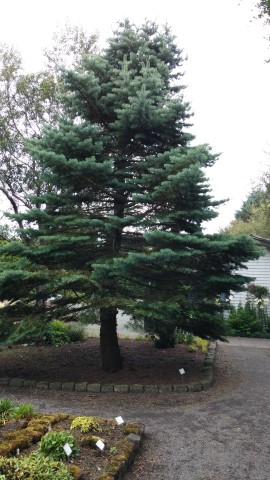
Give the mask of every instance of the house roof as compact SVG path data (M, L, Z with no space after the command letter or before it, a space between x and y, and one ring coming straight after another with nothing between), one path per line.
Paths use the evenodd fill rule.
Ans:
M270 239L268 239L258 236L251 234L250 236L256 241L262 245L270 249Z

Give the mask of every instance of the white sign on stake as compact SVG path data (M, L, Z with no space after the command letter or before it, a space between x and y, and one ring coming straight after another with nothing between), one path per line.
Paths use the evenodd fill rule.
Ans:
M181 375L185 374L185 372L184 368L180 368L179 371Z
M64 450L66 455L67 455L68 458L71 454L72 452L72 450L69 444L67 442L63 447Z
M104 450L105 446L105 444L101 441L103 440L99 440L96 442L96 446L101 450Z
M20 450L18 447L16 450L16 456L19 456L20 454Z
M122 417L123 416L119 416L115 418L116 421L118 425L120 425L124 423L125 423Z

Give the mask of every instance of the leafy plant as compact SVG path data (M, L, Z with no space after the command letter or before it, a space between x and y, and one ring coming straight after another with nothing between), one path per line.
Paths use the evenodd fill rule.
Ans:
M24 419L29 419L33 417L35 415L36 411L33 405L29 404L22 404L14 408L13 414L13 418Z
M267 330L269 329L269 318L264 311L261 312L259 317L257 308L248 301L244 306L240 305L236 308L232 308L232 309L228 318L227 323L230 329L228 333L233 334L240 335L249 336L257 332L262 333L262 315L264 318L264 322L268 325Z
M85 328L81 323L73 322L67 322L69 323L64 323L64 328L65 332L69 338L70 342L78 342L83 341L87 338L87 334L86 333Z
M65 323L59 320L54 320L48 324L47 330L44 338L48 343L53 345L56 346L60 346L70 342L70 338L68 335Z
M28 456L5 458L7 457L0 457L0 479L11 480L17 479L24 480L72 480L73 477L67 466L64 463L57 461L50 457L46 457L39 453L35 452Z
M70 429L74 429L78 428L79 429L81 433L86 433L90 431L91 430L93 430L101 432L103 430L98 422L96 417L92 417L80 416L81 417L77 417L73 420Z
M1 399L0 402L0 418L4 420L7 419L12 418L14 410L14 405L12 401L8 399Z
M70 432L66 431L48 431L42 438L39 445L39 452L46 456L51 456L55 460L65 460L66 456L65 452L63 448L67 442L72 450L71 457L77 456L79 453L79 449L76 440Z

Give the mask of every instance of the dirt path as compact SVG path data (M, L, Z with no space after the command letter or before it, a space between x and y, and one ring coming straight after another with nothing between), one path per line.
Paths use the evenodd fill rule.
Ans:
M122 415L125 420L139 420L146 424L146 437L143 451L137 458L134 466L125 479L128 480L268 480L270 467L269 453L270 373L270 348L257 348L253 341L252 347L219 345L217 350L216 369L216 380L213 388L205 392L182 394L161 394L157 395L143 394L94 394L19 390L2 387L1 396L12 396L14 400L33 403L40 411L67 411L83 414L96 414L108 416ZM270 347L270 341L263 346Z

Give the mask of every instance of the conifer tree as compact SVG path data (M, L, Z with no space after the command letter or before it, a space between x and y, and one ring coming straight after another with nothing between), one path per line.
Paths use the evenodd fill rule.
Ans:
M187 329L192 295L197 301L197 310L213 303L217 295L232 288L241 289L246 279L233 273L245 261L257 255L252 240L245 238L232 238L220 235L203 235L202 224L216 216L214 208L218 203L212 199L204 172L205 167L213 165L216 159L207 145L191 146L192 135L187 132L190 120L190 107L183 99L182 70L182 55L169 28L160 29L155 23L147 22L139 28L126 21L121 23L103 52L85 56L76 69L64 73L63 114L55 128L46 127L42 138L31 142L29 152L39 164L45 181L55 188L35 200L39 207L21 216L30 225L26 232L31 240L31 246L9 243L9 252L27 259L32 267L12 275L3 274L0 279L1 297L9 295L13 300L16 309L52 292L62 293L66 302L73 302L100 307L100 338L102 366L107 372L121 369L122 360L117 338L116 317L118 309L156 318L161 323L166 321L166 328L175 327L184 318ZM220 335L221 329L208 319L196 328L205 334ZM15 288L24 280L24 288ZM35 285L43 286L36 294Z

